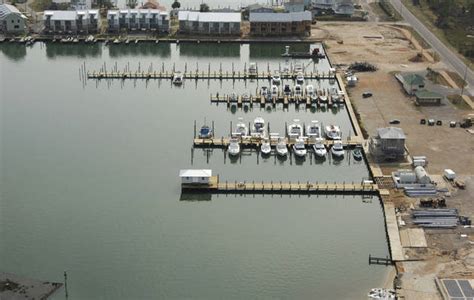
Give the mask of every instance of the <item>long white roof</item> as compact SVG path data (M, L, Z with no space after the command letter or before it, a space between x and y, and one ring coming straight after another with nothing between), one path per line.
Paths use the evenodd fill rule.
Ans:
M181 177L211 177L212 175L212 170L208 169L187 169L183 170L180 170L179 175Z
M20 16L22 18L26 19L26 16L19 11L15 6L8 4L0 4L0 20L2 20L7 16L11 14L16 14Z
M241 23L241 14L238 12L208 12L186 11L179 11L178 15L179 21L187 21L210 22L222 22Z
M51 16L51 20L54 21L62 21L75 20L77 19L77 15L84 15L86 19L90 15L95 15L97 16L99 12L97 9L92 9L90 10L79 10L75 11L63 10L48 10L44 11L44 18L45 20L47 16Z
M250 13L249 18L249 22L293 22L310 21L312 20L312 16L310 11L306 11L302 12L279 13Z

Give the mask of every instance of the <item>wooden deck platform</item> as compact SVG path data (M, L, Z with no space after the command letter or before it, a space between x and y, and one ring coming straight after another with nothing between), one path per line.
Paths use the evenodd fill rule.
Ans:
M306 182L258 182L254 181L250 182L236 182L220 181L218 176L212 176L208 185L182 184L182 189L190 191L233 193L280 193L294 193L301 194L305 193L314 194L330 193L345 194L373 194L377 193L378 189L376 184L359 182L361 183L350 183Z
M386 228L388 236L389 242L389 247L392 261L404 261L405 259L402 246L396 217L395 212L395 205L391 202L385 202L383 206L384 207L384 211L386 223Z
M244 71L233 72L231 71L189 71L181 73L184 79L192 79L196 80L203 79L232 80L245 80L249 79L264 80L271 80L272 72L267 72L251 73ZM173 71L154 71L150 72L146 71L127 71L129 72L121 71L87 71L87 79L167 79L172 80L174 73ZM311 79L315 80L326 79L335 79L335 75L333 74L321 72L305 72L304 75L305 79ZM281 79L296 79L297 73L293 72L286 72L280 74Z
M193 145L196 147L223 148L228 146L231 138L224 137L219 138L208 138L210 139L195 138L193 141ZM240 143L242 147L255 148L260 146L263 140L262 138L254 137L244 137L240 139ZM361 140L355 137L347 140L342 140L343 146L346 148L356 147L361 145ZM287 142L288 146L292 146L297 140L293 138L285 138L286 143ZM269 140L271 146L276 146L278 142L278 139L273 139L273 138ZM330 146L334 144L334 140L324 140L324 144L327 146ZM309 146L312 145L312 141L309 139L305 139L305 144Z

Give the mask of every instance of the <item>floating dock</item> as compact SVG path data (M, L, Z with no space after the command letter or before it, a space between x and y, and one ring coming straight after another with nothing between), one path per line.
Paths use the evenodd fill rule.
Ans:
M221 148L226 148L230 142L230 138L224 137L219 138L194 138L193 143L194 147ZM244 147L252 148L256 148L261 145L264 138L247 136L240 138L240 145ZM343 148L351 148L362 145L360 139L356 138L350 138L352 139L342 140ZM288 146L292 146L296 142L296 138L279 138L285 140ZM273 138L269 140L271 146L276 146L278 142L278 138ZM334 144L335 140L324 140L323 142L326 146L330 146ZM310 147L314 142L309 139L305 139L305 144Z
M341 104L345 104L343 100L342 101L334 102L329 96L327 101L323 102L319 99L313 100L310 96L304 95L286 95L280 92L279 94L267 97L262 95L258 94L254 96L250 95L247 97L240 95L236 97L229 95L212 95L211 93L210 99L211 103L223 103L229 106L232 104L237 104L239 107L246 103L263 105L268 104L266 103L275 105L280 102L286 106L289 104L297 104L295 105L304 104L310 106L314 104L320 106L326 104L329 106Z
M267 193L271 194L280 193L292 193L301 194L305 193L312 194L321 194L325 193L338 194L375 194L379 191L377 185L371 182L349 183L307 182L258 182L254 181L250 182L227 182L229 181L221 182L218 176L211 176L209 179L209 184L182 184L182 190L199 192L230 193Z

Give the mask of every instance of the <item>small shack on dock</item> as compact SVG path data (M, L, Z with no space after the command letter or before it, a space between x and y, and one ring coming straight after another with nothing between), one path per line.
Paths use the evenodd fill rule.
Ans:
M208 185L210 184L210 180L212 176L212 170L208 169L183 169L185 170L180 170L179 175L182 181L183 186L184 185Z

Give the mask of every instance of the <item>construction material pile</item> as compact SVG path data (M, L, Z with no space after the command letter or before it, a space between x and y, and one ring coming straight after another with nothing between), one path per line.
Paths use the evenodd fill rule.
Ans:
M414 209L412 212L413 219L413 223L426 228L453 228L457 227L459 218L457 209Z
M377 71L377 67L367 62L354 62L349 66L349 70L360 72L372 72Z

